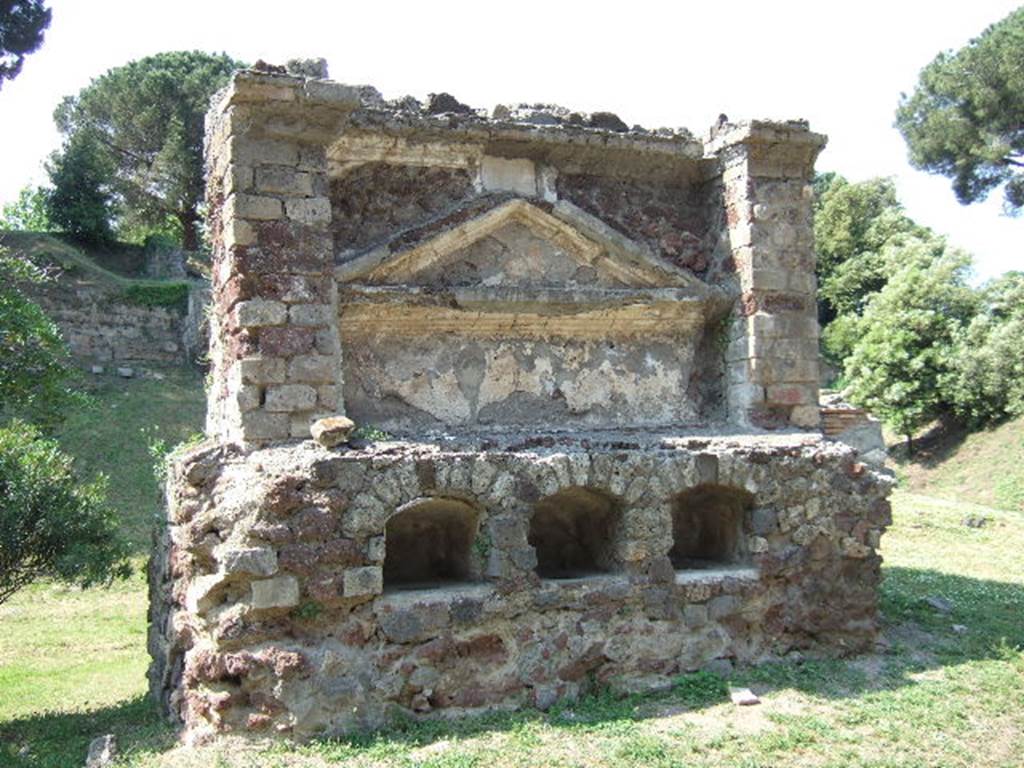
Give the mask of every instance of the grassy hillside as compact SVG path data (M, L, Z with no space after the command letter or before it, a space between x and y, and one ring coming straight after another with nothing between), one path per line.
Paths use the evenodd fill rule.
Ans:
M159 488L153 471L154 459L149 449L160 442L170 447L202 431L205 409L202 373L190 368L156 368L147 365L148 374L145 378L123 379L109 373L99 376L83 373L82 384L92 403L70 414L58 435L62 444L75 458L78 469L87 477L103 472L109 478L109 498L121 515L123 525L140 555L148 552L151 528L159 505Z
M960 500L1009 510L1024 511L1024 417L988 429L970 433L948 428L938 427L920 440L913 456L908 458L902 450L894 452L898 470L908 490L951 500Z
M183 280L149 279L142 277L145 266L145 255L142 246L123 243L115 243L92 247L73 242L62 236L31 232L0 231L0 247L40 265L58 267L62 283L70 282L102 288L120 300L147 306L184 307L188 293L188 283ZM205 266L189 261L189 269L204 271Z
M71 241L60 235L36 232L0 231L0 245L15 253L38 261L42 260L60 265L65 271L78 276L121 286L127 281L141 277L144 266L144 255L142 246L120 243L91 247Z
M142 573L110 590L75 590L44 584L26 590L0 608L0 766L58 768L83 764L88 740L102 733L115 733L124 752L118 766L352 766L524 768L531 766L831 766L914 767L927 765L1011 768L1024 752L1024 712L1019 703L1024 672L1024 574L1019 557L1024 548L1024 515L901 493L896 498L895 525L883 539L885 644L874 654L850 660L787 662L736 671L734 683L751 686L762 698L761 706L738 708L727 702L726 681L709 674L683 676L665 694L621 699L599 695L545 714L533 711L413 726L386 734L295 746L227 741L192 751L179 747L145 695L145 585ZM94 383L97 406L73 415L61 437L87 470L110 474L115 502L142 555L157 493L146 446L157 433L171 443L200 427L202 389L196 374L168 370L163 381L102 379ZM922 602L935 594L952 602L952 614L937 613ZM989 521L982 529L966 528L961 521L966 514L983 514Z

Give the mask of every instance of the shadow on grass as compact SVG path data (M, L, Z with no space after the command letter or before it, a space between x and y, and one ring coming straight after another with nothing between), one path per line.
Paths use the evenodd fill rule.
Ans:
M657 694L619 696L603 689L570 703L562 703L546 713L530 709L511 713L494 713L454 720L400 720L387 730L318 741L304 748L329 759L345 759L360 755L383 758L445 740L465 739L496 732L523 734L525 740L537 726L577 732L628 732L632 723L683 710L699 710L728 701L728 684L751 687L761 694L788 689L821 699L840 700L917 685L912 675L930 668L950 667L971 661L1002 660L1019 654L1024 645L1024 588L1017 584L949 575L926 569L888 568L880 599L887 652L840 659L789 660L736 669L726 677L705 671L675 677L671 690ZM925 597L941 596L953 605L951 613L942 613L924 603ZM954 625L964 626L967 630L955 631Z
M971 433L967 427L952 419L948 418L937 421L922 434L914 438L912 453L906 440L891 445L888 450L891 457L900 464L911 464L928 469L937 467L953 456Z
M81 712L52 712L0 722L0 765L11 768L65 768L84 764L89 744L95 737L110 733L115 735L120 753L129 754L141 751L160 751L173 745L177 736L171 727L160 717L152 700L147 695L140 695L115 705Z

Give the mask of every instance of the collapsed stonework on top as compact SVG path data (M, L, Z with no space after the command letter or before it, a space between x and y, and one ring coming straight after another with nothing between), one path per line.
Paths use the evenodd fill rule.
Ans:
M606 113L584 115L543 107L502 108L487 117L442 94L427 104L384 101L373 88L355 87L265 67L238 73L212 106L207 125L208 202L214 250L208 442L177 458L168 474L167 519L150 566L152 692L191 737L232 730L265 730L300 737L380 726L396 713L428 718L524 704L545 707L600 686L643 691L717 659L750 664L790 652L845 653L870 647L877 630L878 541L889 521L888 478L819 432L818 355L810 181L824 138L799 121L719 122L702 143L686 131L635 131ZM346 428L323 440L323 417L349 416L369 438L346 442Z

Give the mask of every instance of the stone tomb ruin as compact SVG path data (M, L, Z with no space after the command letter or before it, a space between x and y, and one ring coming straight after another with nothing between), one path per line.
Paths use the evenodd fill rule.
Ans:
M879 536L889 521L888 480L820 433L810 177L824 139L799 122L721 123L703 143L685 132L629 130L613 116L531 108L500 108L489 119L449 99L387 103L373 90L276 73L239 72L208 115L208 199L215 250L208 441L175 460L168 481L168 515L151 568L152 691L191 738L222 731L269 731L301 737L380 725L396 712L424 718L493 708L549 705L601 685L631 691L657 688L718 658L753 663L790 652L845 653L869 647L876 634ZM308 438L315 419L347 413L369 436L331 450Z

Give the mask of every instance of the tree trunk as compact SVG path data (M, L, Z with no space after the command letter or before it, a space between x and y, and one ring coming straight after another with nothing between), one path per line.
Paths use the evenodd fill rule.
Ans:
M179 212L177 216L182 230L182 245L184 251L193 252L200 250L200 243L197 225L199 221L199 216L194 206L186 210Z
M907 450L908 456L912 456L914 453L914 447L913 438L911 434L906 434L907 442Z

